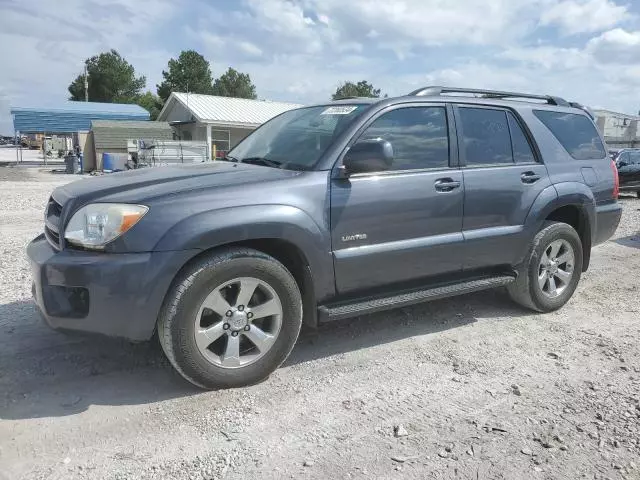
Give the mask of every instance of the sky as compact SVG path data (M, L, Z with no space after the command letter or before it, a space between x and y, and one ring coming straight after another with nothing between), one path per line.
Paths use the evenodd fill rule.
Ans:
M591 106L636 114L640 108L640 0L201 0L0 0L0 134L13 134L9 105L44 104L68 99L67 85L82 71L85 58L113 48L133 64L138 74L146 76L148 89L155 91L169 59L190 48L202 53L210 63L215 77L230 67L249 74L257 88L258 98L305 103L326 101L342 81L368 80L390 96L401 95L424 85L440 85L512 90L556 95Z

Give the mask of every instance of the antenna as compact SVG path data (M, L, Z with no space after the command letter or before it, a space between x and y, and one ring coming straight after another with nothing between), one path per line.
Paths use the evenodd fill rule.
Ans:
M85 63L84 70L84 80L85 98L85 102L88 102L88 76L86 64Z

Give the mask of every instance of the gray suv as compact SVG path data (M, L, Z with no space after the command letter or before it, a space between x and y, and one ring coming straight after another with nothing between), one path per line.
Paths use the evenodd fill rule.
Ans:
M55 189L46 208L44 232L27 246L33 273L33 294L46 322L53 328L94 332L141 341L157 336L170 362L189 382L204 388L238 387L263 380L288 357L303 323L311 327L324 322L495 287L505 287L514 301L539 313L558 309L568 301L589 264L592 247L611 238L621 218L616 169L587 110L557 97L506 92L426 87L401 98L354 98L287 111L263 125L235 147L223 161L187 166L149 168L78 181Z

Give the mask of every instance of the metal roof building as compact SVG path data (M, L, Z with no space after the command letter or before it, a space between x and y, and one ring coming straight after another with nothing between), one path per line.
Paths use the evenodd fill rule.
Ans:
M300 104L226 97L187 93L173 92L168 99L158 117L158 121L166 121L173 127L178 137L184 140L197 140L206 141L210 149L210 157L223 155L253 130L263 123L280 114L292 109L302 107Z
M10 109L12 115L15 130L22 133L72 133L91 130L91 120L149 120L149 112L137 105L89 102L66 101L48 106L15 106Z

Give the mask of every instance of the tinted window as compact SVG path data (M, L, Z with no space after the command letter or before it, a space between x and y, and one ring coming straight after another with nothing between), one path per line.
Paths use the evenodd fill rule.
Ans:
M447 167L449 163L449 148L447 123L445 107L412 107L399 109L383 114L372 123L362 135L362 139L382 138L393 144L394 158L391 170L398 170Z
M511 140L505 111L489 109L463 108L459 110L462 124L463 146L467 165L508 164L513 163Z
M519 123L511 112L507 112L511 137L513 152L513 156L516 163L528 163L535 162L536 160L528 140L523 131Z
M606 155L605 149L594 125L589 118L583 115L550 111L545 111L537 110L533 112L541 121L553 134L572 157L579 160L598 159L603 159Z
M638 165L640 164L640 152L636 151L632 151L634 152L628 152L628 160L629 164Z

